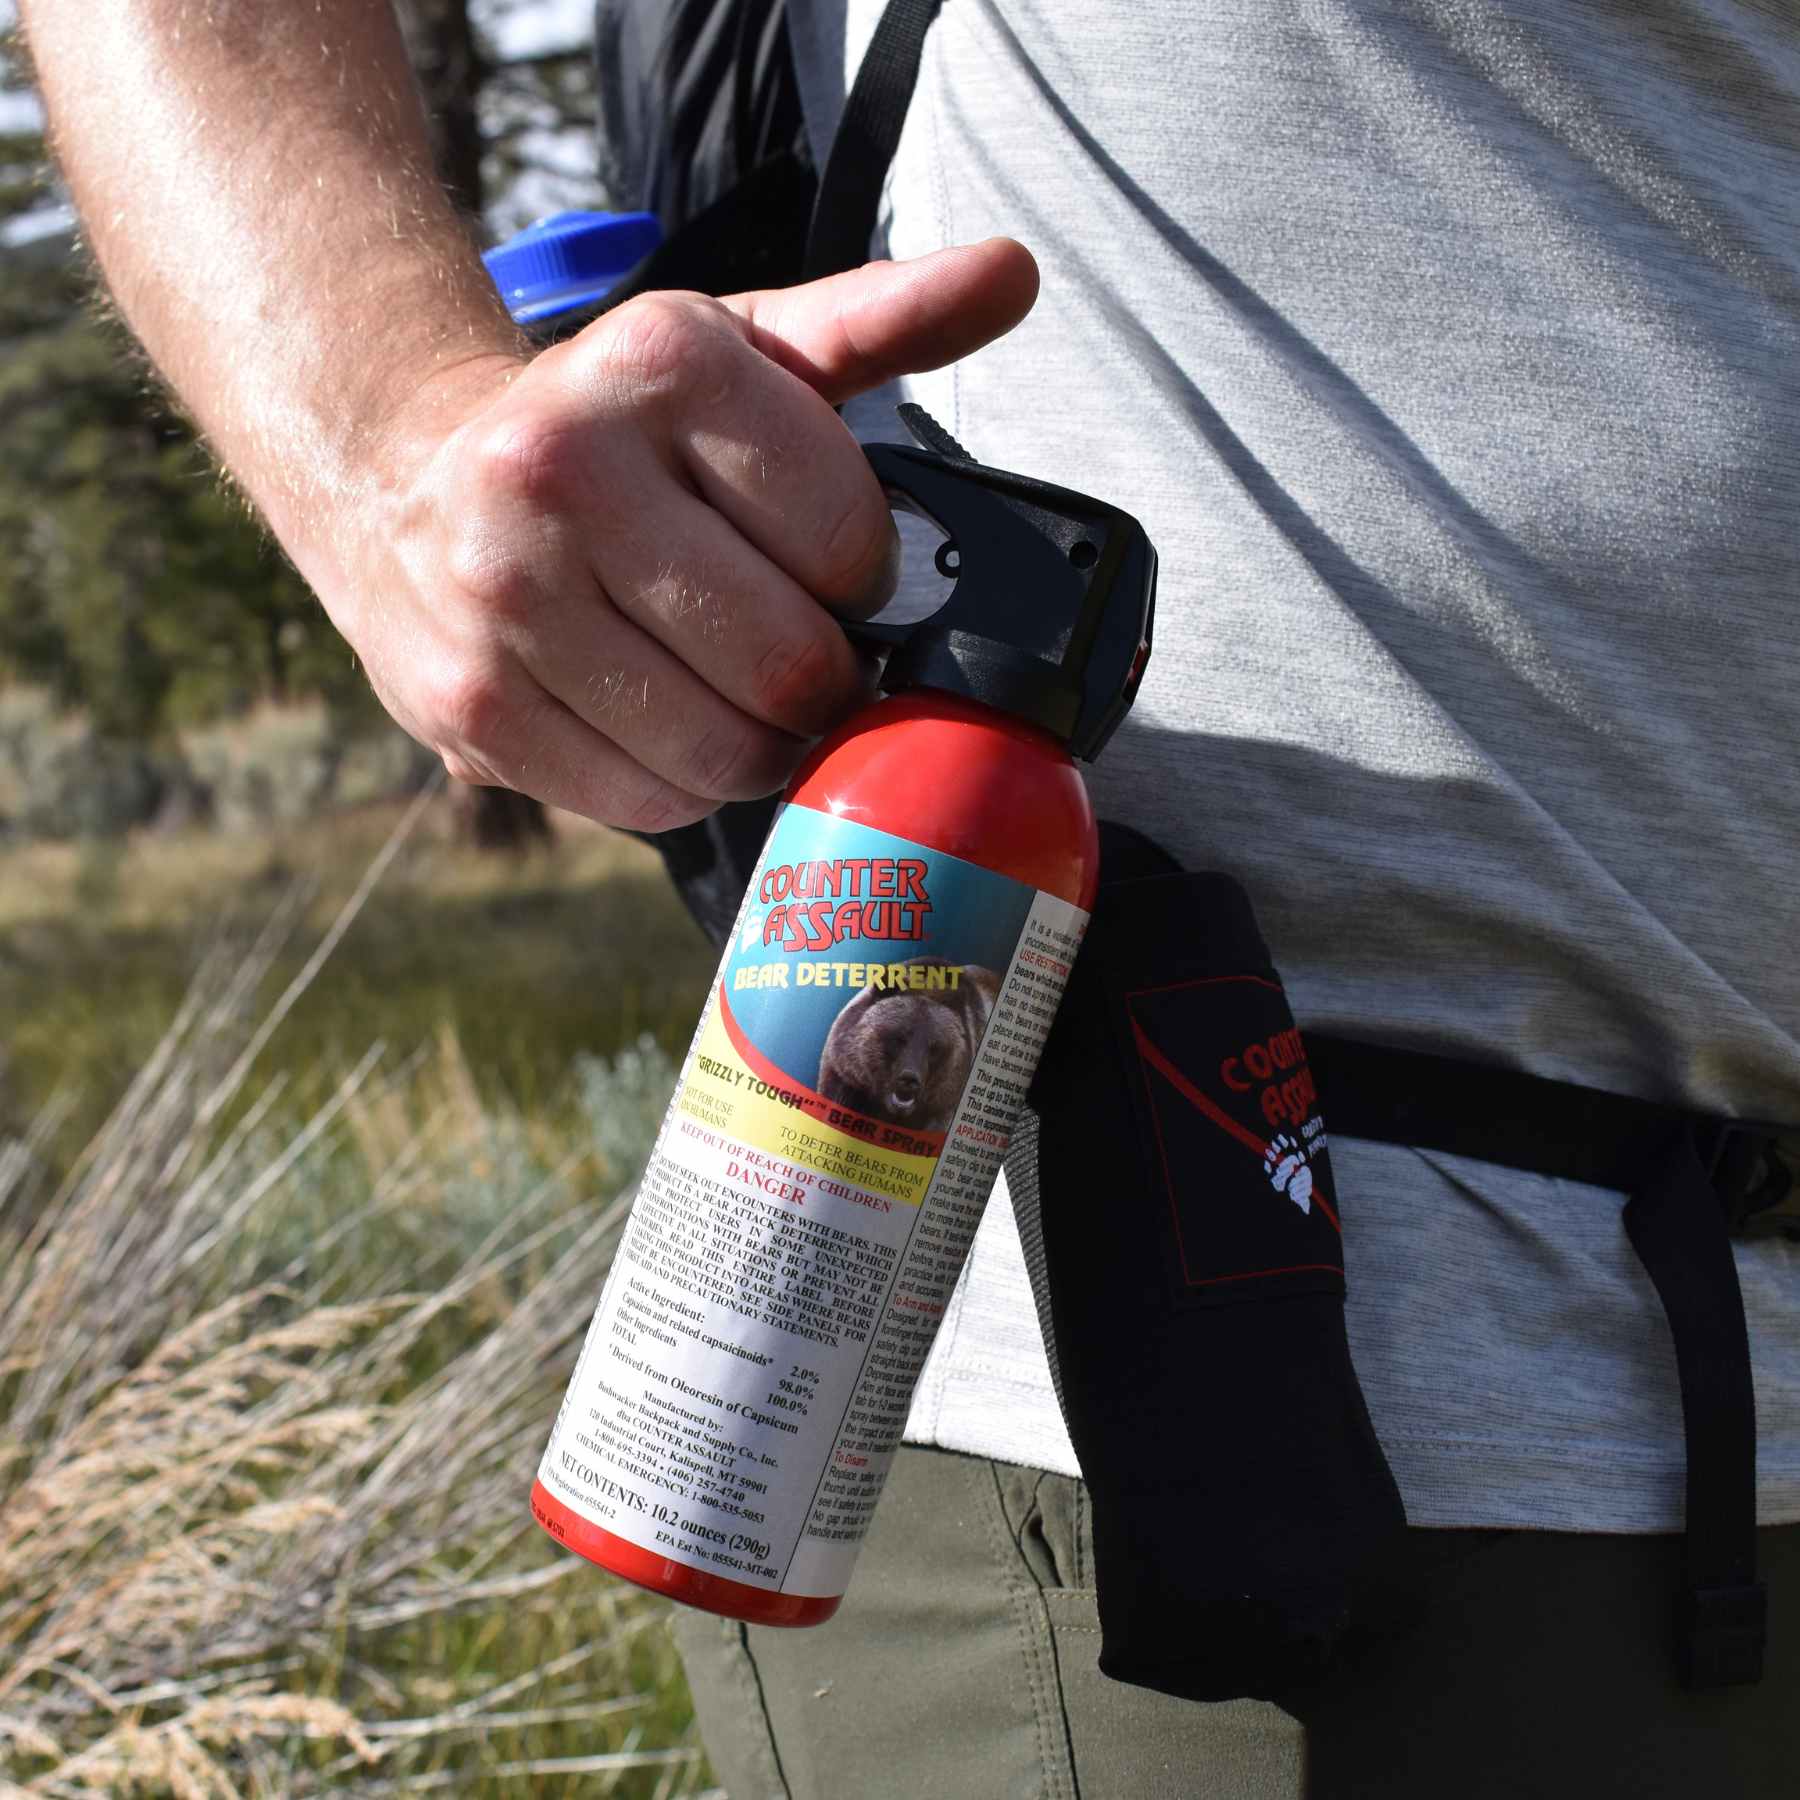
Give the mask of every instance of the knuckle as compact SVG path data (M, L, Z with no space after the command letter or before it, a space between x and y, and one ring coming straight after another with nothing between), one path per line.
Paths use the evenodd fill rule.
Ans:
M458 667L438 680L432 697L432 710L442 747L468 761L473 751L477 765L484 765L501 738L512 704L507 685L494 670L484 666L474 665Z
M679 778L683 786L700 795L723 799L745 792L747 782L754 782L754 768L760 759L750 733L730 725L715 725L703 730L689 746L682 761Z
M882 585L891 562L894 533L892 514L884 503L860 493L823 535L819 548L819 577L825 594L830 598L863 599L876 592Z
M441 755L446 775L460 787L506 787L506 783L490 769L482 769L481 763L473 763L464 756L458 756L456 751L445 751Z
M684 563L665 559L649 579L636 587L620 587L614 594L615 603L624 616L640 621L659 620L677 629L683 637L714 642L721 634L727 609L719 593L701 573Z
M754 693L762 714L778 724L793 722L803 731L832 709L842 687L832 646L823 635L797 640L782 640L771 646L758 660L753 675Z
M608 663L593 670L584 682L585 713L592 720L615 734L622 728L628 732L650 711L649 682L617 664Z
M543 592L537 573L515 548L496 535L476 530L465 530L455 539L446 552L446 575L457 591L473 602L484 618L506 623L521 623L538 611Z
M717 641L722 635L730 608L721 595L704 579L696 575L671 573L662 584L663 609L671 625L710 641Z
M699 295L655 294L631 302L617 310L606 348L613 373L636 398L686 396L699 392L712 392L729 383L727 357L729 342L719 323L717 304Z
M447 775L453 780L463 785L483 787L497 785L494 777L454 750L446 750L440 753L440 759Z
M649 788L623 801L620 815L613 822L626 829L654 834L707 816L716 809L716 803L700 800L667 783L657 781Z
M541 410L524 416L510 418L489 430L474 448L474 481L478 495L487 503L538 511L567 509L578 497L587 461L580 422L555 411Z

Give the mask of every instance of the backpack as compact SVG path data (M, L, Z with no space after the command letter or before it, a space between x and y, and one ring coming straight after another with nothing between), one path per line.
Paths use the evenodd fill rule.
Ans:
M669 248L655 266L620 285L632 294L653 287L682 287L717 294L788 283L798 277L818 180L802 116L783 0L597 0L594 31L600 179L609 208L651 212L660 219Z

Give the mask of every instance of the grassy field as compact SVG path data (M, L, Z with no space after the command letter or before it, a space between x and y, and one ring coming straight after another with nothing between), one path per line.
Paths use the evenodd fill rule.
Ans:
M515 865L461 848L442 801L429 805L323 966L306 977L400 810L385 806L265 836L139 838L118 850L41 846L0 853L0 1011L8 1060L0 1096L0 1793L59 1795L606 1794L668 1800L709 1786L660 1605L554 1549L524 1513L529 1478L616 1239L629 1180L648 1148L712 960L641 847L565 822L556 846Z
M580 820L560 818L555 845L520 859L479 855L458 842L448 802L437 802L420 822L332 955L328 972L295 1007L271 1053L305 1100L315 1100L378 1039L402 1054L448 1035L460 1044L481 1094L536 1116L565 1114L571 1061L577 1053L607 1054L648 1031L672 1052L685 1048L713 958L672 896L651 850ZM290 978L370 865L404 809L390 802L257 834L136 835L122 843L38 844L0 851L0 1021L5 1021L0 1126L18 1128L62 1085L74 1108L59 1141L81 1143L163 1033L205 951L225 933L251 938L295 894L306 903L271 973L271 988Z

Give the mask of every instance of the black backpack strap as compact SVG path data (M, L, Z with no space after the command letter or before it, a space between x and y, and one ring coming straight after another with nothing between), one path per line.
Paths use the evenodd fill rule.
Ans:
M918 78L925 36L941 5L941 0L889 0L872 38L844 107L821 181L803 266L803 279L810 280L860 266L866 260L877 219L881 194Z
M1628 1096L1431 1055L1309 1033L1304 1037L1329 1133L1435 1150L1625 1192L1624 1227L1663 1303L1673 1340L1683 1407L1687 1470L1684 1577L1676 1621L1677 1653L1684 1681L1696 1689L1750 1683L1761 1679L1767 1596L1755 1573L1755 1415L1747 1330L1731 1235L1800 1234L1790 1163L1800 1136L1781 1127L1707 1117Z
M652 211L671 234L695 219L767 161L785 153L811 160L793 57L786 0L595 0L594 37L598 167L605 204L615 209Z

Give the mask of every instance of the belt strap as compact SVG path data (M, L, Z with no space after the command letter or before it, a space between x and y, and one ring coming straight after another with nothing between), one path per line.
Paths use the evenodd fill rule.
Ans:
M1776 1127L1698 1115L1628 1096L1425 1054L1307 1033L1308 1056L1331 1134L1433 1149L1627 1193L1622 1222L1663 1303L1673 1340L1683 1408L1687 1466L1683 1583L1676 1616L1677 1653L1684 1684L1697 1689L1753 1683L1762 1677L1767 1595L1756 1575L1754 1402L1745 1316L1730 1237L1800 1227L1786 1205L1794 1191L1787 1146L1794 1135Z
M1756 1575L1755 1416L1749 1348L1742 1295L1723 1212L1688 1128L1665 1141L1661 1156L1632 1190L1623 1212L1624 1227L1662 1299L1676 1352L1686 1443L1686 1516L1683 1583L1677 1620L1677 1648L1685 1684L1698 1688L1754 1683L1761 1678L1766 1627L1766 1594Z

